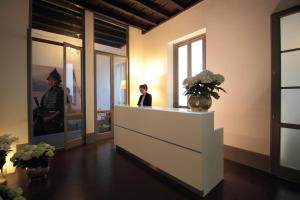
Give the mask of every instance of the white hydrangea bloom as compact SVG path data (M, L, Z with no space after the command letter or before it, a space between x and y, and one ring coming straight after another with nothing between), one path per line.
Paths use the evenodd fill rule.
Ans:
M186 78L183 82L183 85L186 86L190 86L196 83L198 81L193 77L188 77L190 78Z
M12 144L13 143L17 141L18 139L17 137L13 137L9 134L3 134L5 135L1 135L0 138L0 150L7 151L9 151Z
M224 82L225 79L223 75L219 74L215 74L214 76L214 80L219 83L220 83L220 84Z
M203 71L197 75L196 74L197 79L203 83L210 83L214 81L214 75L211 71L207 70L205 70Z
M51 145L45 143L41 143L37 145L27 145L21 150L15 153L13 157L12 156L11 161L15 162L19 162L31 160L33 158L38 158L42 156L47 156L45 157L51 158L55 155L54 154L55 147Z
M191 78L186 78L185 80L184 78L183 85L186 86L187 86L189 82L189 79Z
M53 157L54 155L53 151L47 151L45 155L49 157Z
M32 154L32 158L33 157L37 158L41 156L45 153L45 149L41 147L38 147L34 149Z
M29 152L23 152L25 153L21 154L21 159L25 161L27 161L31 159L32 157L32 151L27 151Z

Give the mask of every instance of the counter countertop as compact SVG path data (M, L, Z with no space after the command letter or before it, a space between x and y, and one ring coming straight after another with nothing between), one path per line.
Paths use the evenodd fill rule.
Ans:
M214 113L214 111L200 112L194 112L190 109L180 108L161 107L153 106L152 107L148 106L141 107L137 106L127 105L116 105L114 106L120 107L124 107L136 109L153 110L161 111L172 112L186 113L193 114L202 115L206 114L210 114Z

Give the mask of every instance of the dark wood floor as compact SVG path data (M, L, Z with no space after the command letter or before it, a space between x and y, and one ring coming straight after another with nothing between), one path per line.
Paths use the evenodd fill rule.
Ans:
M51 171L48 180L29 183L25 174L24 170L20 169L14 174L8 176L8 185L13 187L18 186L22 187L28 200L45 200L49 199L54 200L108 200L118 199L127 200L145 200L149 199L154 200L165 199L167 200L192 199L192 196L172 185L168 184L165 180L150 173L144 168L114 151L112 142L105 142L93 144L67 151L58 152L51 164ZM208 194L205 199L214 200L300 200L300 186L278 179L260 171L226 160L224 166L224 181Z

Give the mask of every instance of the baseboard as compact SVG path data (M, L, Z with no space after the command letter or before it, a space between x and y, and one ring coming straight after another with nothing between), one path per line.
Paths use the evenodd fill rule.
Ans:
M104 140L113 139L113 134L111 133L106 134L94 133L90 133L86 135L86 144L90 144L98 141Z
M226 145L224 145L224 158L232 161L258 169L266 172L271 173L271 161L270 156L242 149Z
M86 144L90 144L94 142L95 142L96 138L96 134L94 133L89 133L87 134L86 135Z
M103 134L101 134L97 133L96 136L96 141L102 140L106 140L113 139L114 135L113 137L113 133Z

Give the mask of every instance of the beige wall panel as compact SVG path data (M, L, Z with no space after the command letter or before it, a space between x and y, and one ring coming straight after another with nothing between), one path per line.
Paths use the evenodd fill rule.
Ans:
M85 78L86 104L86 132L87 134L96 132L95 131L95 124L94 126L95 120L95 115L94 94L94 23L94 16L92 12L87 10L85 10Z
M27 102L27 33L29 14L29 0L1 0L0 5L0 25L1 29L0 34L0 80L0 89L1 93L0 104L0 134L9 133L19 137L19 143L28 143L28 116L27 111L28 107Z

